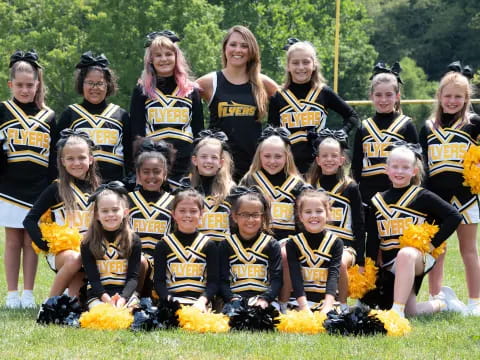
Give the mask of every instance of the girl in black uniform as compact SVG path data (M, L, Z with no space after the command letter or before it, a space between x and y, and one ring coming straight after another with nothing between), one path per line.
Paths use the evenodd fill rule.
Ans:
M120 308L127 304L136 289L140 264L141 250L141 243L139 237L132 230L128 221L129 207L128 209L127 191L119 181L114 181L102 186L90 197L90 201L94 201L93 210L93 220L82 242L81 249L82 262L87 278L87 303L90 308L102 303L108 303Z
M307 189L297 198L296 213L300 225L305 230L294 235L290 236L286 244L286 250L293 291L293 295L296 299L300 311L320 307L322 312L327 313L332 310L338 284L339 271L343 250L343 241L325 228L327 222L330 218L330 207L328 195L317 190Z
M286 46L286 80L281 90L277 91L270 101L269 107L268 122L274 126L287 127L291 131L290 139L296 166L302 174L306 173L314 157L307 135L308 131L318 132L326 126L328 110L332 109L343 117L343 130L346 134L358 124L358 118L353 109L328 86L320 70L320 65L316 55L316 49L308 42L301 42L296 39L292 38Z
M226 133L228 137L228 143L232 152L235 167L234 180L238 182L247 171L253 158L256 144L261 133L261 120L267 113L267 106L268 98L274 94L278 86L273 80L260 73L260 51L255 37L247 27L237 25L229 29L223 41L222 48L222 56L223 70L207 74L197 80L202 98L208 103L210 111L210 128L217 128Z
M347 137L339 131L332 131L328 129L320 130L318 141L315 141L316 157L307 175L307 181L316 188L327 192L331 201L331 216L330 221L325 227L343 241L344 247L340 271L338 300L343 308L347 308L348 284L348 268L356 264L363 268L364 264L365 238L364 214L361 196L357 184L349 177L345 151L347 144Z
M176 159L168 178L175 184L187 173L193 148L192 143L198 132L204 128L202 103L195 85L189 78L190 69L182 52L176 43L180 39L169 30L148 34L145 46L144 69L131 98L130 112L131 120L129 134L132 142L138 136L145 136L157 140L164 140L172 144L176 151Z
M38 62L38 54L33 50L27 52L17 51L10 58L10 72L8 85L12 93L12 99L0 103L0 226L5 227L5 248L4 259L8 293L6 299L6 308L28 308L35 307L33 291L38 258L31 246L31 238L24 229L22 222L38 196L51 180L54 163L52 135L55 131L55 113L44 104L45 91L43 79L43 70ZM23 254L23 269L24 289L21 299L18 293L18 281L22 252Z
M50 296L60 296L67 287L70 296L78 296L80 288L83 284L84 274L79 271L81 267L81 257L79 252L74 250L66 250L56 254L49 253L48 243L43 238L38 224L42 215L50 209L54 222L61 225L66 224L70 227L76 227L80 233L86 232L91 223L91 205L88 201L89 196L101 182L96 173L96 163L93 156L94 146L87 133L66 129L60 133L60 139L57 144L57 166L59 173L59 179L48 186L42 193L26 217L23 223L34 243L39 249L47 253L47 263L57 273L50 291Z
M441 245L453 232L461 221L461 216L452 206L433 193L420 187L422 168L420 147L416 145L417 158L415 153L408 147L404 145L392 150L387 160L387 173L392 185L389 190L376 194L372 200L372 207L367 224L368 235L367 246L367 256L378 260L379 265L395 275L394 285L393 304L392 308L402 317L448 310L455 311L459 302L452 289L443 287L443 298L421 303L416 303L416 296L420 288L423 277L435 265L435 260L431 254L433 250ZM422 253L419 249L412 247L406 247L400 248L399 238L410 224L421 224L425 222L432 223L439 225L439 230L433 238L430 245L430 252Z
M480 263L477 247L477 225L480 221L479 204L478 194L472 194L470 187L463 185L464 180L462 175L464 154L470 146L475 146L480 132L480 116L470 112L471 107L470 102L472 91L467 77L457 72L449 72L441 79L437 94L437 104L431 118L427 121L420 134L420 141L424 151L428 176L427 187L443 199L453 205L462 215L462 221L457 230L461 253L465 268L469 298L468 311L471 315L480 316ZM430 283L430 293L434 296L440 292L443 276L443 255L429 277Z
M75 82L75 89L83 98L82 104L73 104L68 106L61 116L58 125L58 132L66 128L87 132L98 148L94 153L102 180L106 182L113 180L119 180L123 178L125 158L131 158L131 153L127 155L126 150L131 152L131 144L128 144L129 140L124 134L124 128L128 127L129 116L125 110L112 103L107 103L107 97L114 95L117 89L117 84L115 75L109 67L109 61L104 55L94 56L90 50L81 56L80 62L76 65Z
M191 304L202 311L206 311L207 305L214 297L218 289L219 271L218 246L206 236L197 231L202 216L204 200L200 193L192 189L178 191L172 203L172 216L175 221L175 229L173 233L165 235L156 245L154 255L154 289L161 300L171 296L182 303Z
M270 207L268 202L262 194L255 188L236 187L229 198L232 205L232 235L226 235L220 246L220 293L225 303L243 297L249 299L249 303L264 308L277 298L282 285L281 249L278 241L269 235L270 221Z

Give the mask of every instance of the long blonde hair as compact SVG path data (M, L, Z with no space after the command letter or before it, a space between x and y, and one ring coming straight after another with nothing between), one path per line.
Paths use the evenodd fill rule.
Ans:
M286 62L287 60L285 71L285 83L283 84L283 88L286 89L291 85L292 81L292 77L288 69L288 65L290 61L291 56L295 51L302 50L308 53L312 60L314 64L314 70L311 76L310 83L312 88L319 88L326 84L326 80L321 72L320 63L317 57L316 51L313 45L308 42L302 41L292 44L288 49L286 55Z
M17 73L22 72L30 74L33 74L34 80L38 81L38 85L34 97L34 101L37 107L41 109L45 107L45 98L46 90L43 78L43 69L34 67L33 65L28 62L24 61L17 61L11 66L10 71L9 77L10 81L14 80Z

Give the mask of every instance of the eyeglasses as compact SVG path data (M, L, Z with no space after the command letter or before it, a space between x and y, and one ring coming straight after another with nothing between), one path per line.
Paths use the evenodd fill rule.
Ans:
M241 217L243 219L247 220L251 218L255 220L257 220L261 218L263 214L264 213L250 213L244 212L242 213L237 213L237 216Z
M102 81L97 82L89 81L84 81L84 85L89 86L87 87L93 88L98 87L100 89L104 89L106 87L106 83Z

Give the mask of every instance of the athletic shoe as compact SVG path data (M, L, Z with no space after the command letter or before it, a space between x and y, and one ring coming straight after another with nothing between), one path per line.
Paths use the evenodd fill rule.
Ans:
M5 303L5 307L8 309L17 309L21 308L21 301L19 295L18 297L18 293L13 294L15 295L9 294L8 293L6 299Z
M22 293L21 302L21 307L25 309L29 309L36 308L37 306L35 302L35 298L33 294L31 292L27 293L23 292L25 293Z
M282 302L280 303L279 301L280 313L285 314L287 313L288 308L288 304L286 302Z
M446 303L447 307L446 311L458 312L456 313L466 314L467 308L465 304L459 300L454 291L454 290L446 286L442 286L439 294L432 297L435 299L442 300Z
M469 316L480 316L480 302L476 302L478 303L472 303L467 306L466 315Z

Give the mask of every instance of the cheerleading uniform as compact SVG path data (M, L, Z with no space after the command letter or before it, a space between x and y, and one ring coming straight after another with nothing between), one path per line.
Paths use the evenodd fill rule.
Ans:
M268 121L272 125L276 127L284 127L289 129L291 133L290 137L292 153L293 153L296 165L301 173L306 173L314 158L314 151L310 143L307 139L308 130L317 132L325 128L329 109L333 110L343 117L343 125L342 129L347 133L358 124L358 117L354 110L328 86L324 85L317 88L312 88L310 83L302 84L291 83L288 89L282 89L276 92L274 96L270 99Z
M120 180L123 178L124 160L124 151L128 147L127 138L124 134L124 128L128 127L129 118L128 113L117 105L110 103L109 105L104 101L98 104L93 104L85 100L80 104L73 104L68 106L61 116L58 125L58 134L62 130L67 128L88 133L90 137L98 148L94 152L94 156L97 163L100 175L104 183L114 180ZM132 155L125 154L125 158Z
M243 239L238 233L227 235L220 245L220 293L226 303L234 297L239 296L247 298L259 296L269 302L273 302L278 295L282 285L281 249L278 241L269 235L262 233L252 239L248 240Z
M201 296L205 296L208 300L212 300L218 290L219 270L218 246L206 236L198 232L187 234L177 231L166 235L157 243L154 254L154 288L160 298L163 299L170 295L182 302L193 302Z
M40 194L48 185L50 181L54 176L54 169L55 159L52 149L54 145L50 138L55 131L55 113L47 107L40 109L33 103L24 104L14 99L0 103L0 155L3 159L0 171L0 226L16 228L23 228L22 221Z
M462 224L480 223L480 215L479 196L476 194L472 194L470 187L462 185L464 181L463 174L463 167L464 155L470 147L477 145L477 138L480 133L480 116L476 115L472 116L467 124L461 124L461 119L455 120L454 115L444 114L441 119L442 126L438 128L434 127L430 120L426 124L422 129L420 133L420 141L424 153L425 167L428 174L428 179L426 183L427 188L432 191L451 204L459 211L462 216Z
M365 222L362 201L358 186L353 180L343 181L339 182L336 175L323 175L315 188L321 189L327 192L331 201L331 221L326 225L326 229L333 233L343 241L345 247L356 256L356 263L360 266L364 266L365 238Z
M210 128L222 130L228 137L228 144L231 150L232 155L235 167L234 177L235 181L241 179L248 170L253 159L258 140L261 134L262 126L258 118L257 104L253 94L252 85L249 83L238 85L230 83L224 76L222 70L213 74L213 92L212 97L209 103L210 117Z
M397 141L405 141L409 143L418 143L418 135L414 124L410 118L402 114L394 112L388 114L380 113L376 113L374 117L362 121L360 128L356 132L354 143L352 163L352 173L355 180L359 185L361 194L363 201L369 202L375 193L385 191L388 187L390 183L385 171L386 167L386 160L391 149L393 143Z
M279 240L283 239L295 233L294 207L297 196L305 189L309 187L301 178L292 175L287 177L283 171L273 175L268 174L261 169L243 179L241 185L250 186L256 186L270 202L272 219L272 228L275 238Z
M129 133L131 145L136 136L151 138L155 141L163 140L172 144L176 151L175 162L172 166L170 177L176 182L188 172L193 147L192 145L193 139L204 127L203 110L198 90L194 88L190 94L182 97L178 95L179 90L173 76L165 78L157 78L156 98L150 99L142 93L143 88L139 85L134 89L131 100L130 114L131 118Z
M343 250L343 241L327 230L320 233L314 234L305 231L294 235L290 236L286 244L286 250L294 297L298 298L306 295L307 301L317 303L324 299L325 295L329 294L335 297L338 285L339 271Z
M130 253L129 256L124 256L120 251L118 231L109 232L104 230L105 238L102 244L104 254L101 259L96 259L89 247L88 244L82 243L81 250L82 263L87 277L87 304L91 304L95 301L101 301L102 294L107 293L110 297L118 293L127 301L133 294L137 287L140 264L141 250L141 242L137 235L133 235Z

